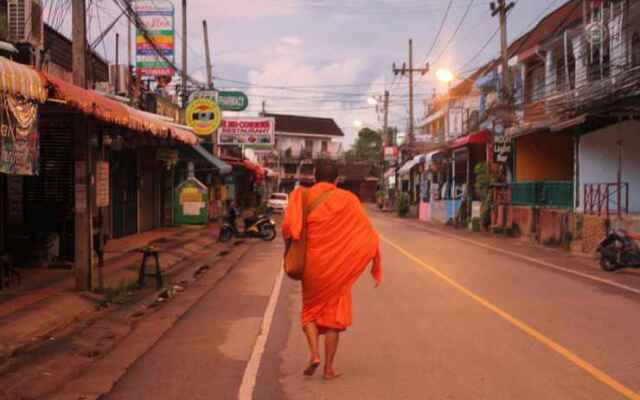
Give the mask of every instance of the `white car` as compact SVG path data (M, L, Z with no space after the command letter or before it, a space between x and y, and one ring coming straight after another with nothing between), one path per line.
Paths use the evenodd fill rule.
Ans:
M275 212L284 212L288 206L288 195L285 193L272 193L266 205Z

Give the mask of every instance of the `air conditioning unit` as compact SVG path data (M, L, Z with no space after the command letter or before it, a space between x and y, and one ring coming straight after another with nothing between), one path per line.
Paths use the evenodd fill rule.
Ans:
M15 43L28 43L40 50L43 46L44 27L43 16L43 9L41 0L7 0L8 32L9 41Z
M109 80L111 87L115 89L115 94L120 95L124 94L128 94L130 86L131 77L129 69L127 65L109 65ZM116 74L118 82L116 84Z

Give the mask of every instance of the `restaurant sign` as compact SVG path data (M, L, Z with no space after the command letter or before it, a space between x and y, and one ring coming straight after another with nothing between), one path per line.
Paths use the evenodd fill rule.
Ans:
M223 119L218 130L218 144L221 146L229 145L252 147L273 147L275 140L275 119L271 117L240 117L236 118L227 118Z
M398 147L394 146L386 146L384 149L384 157L386 162L393 162L397 161L399 153Z
M39 135L37 131L37 104L27 101L22 101L7 95L0 106L0 173L12 175L38 175L39 146Z

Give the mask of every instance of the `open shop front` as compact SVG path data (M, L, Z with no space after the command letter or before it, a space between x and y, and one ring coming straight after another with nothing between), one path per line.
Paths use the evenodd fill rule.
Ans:
M465 219L469 214L472 201L477 200L474 192L475 178L475 167L480 163L486 162L487 142L489 138L489 131L482 131L477 133L465 136L452 143L449 149L441 150L427 154L425 171L423 175L423 183L421 211L421 220L447 223L458 218Z

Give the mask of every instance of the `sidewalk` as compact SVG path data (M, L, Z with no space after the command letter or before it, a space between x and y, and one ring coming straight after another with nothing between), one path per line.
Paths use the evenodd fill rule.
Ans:
M20 350L60 329L95 312L98 305L95 298L86 293L74 291L74 278L72 270L33 269L20 271L23 275L23 285L16 289L0 293L0 324L3 328L0 332L0 362ZM211 251L211 247L217 244L217 226L211 225L206 227L194 226L187 226L175 228L164 228L111 241L105 247L104 288L117 289L126 287L137 282L142 255L134 250L153 244L159 249L163 276L167 276L184 261L193 258L197 259ZM155 283L148 280L150 287Z

